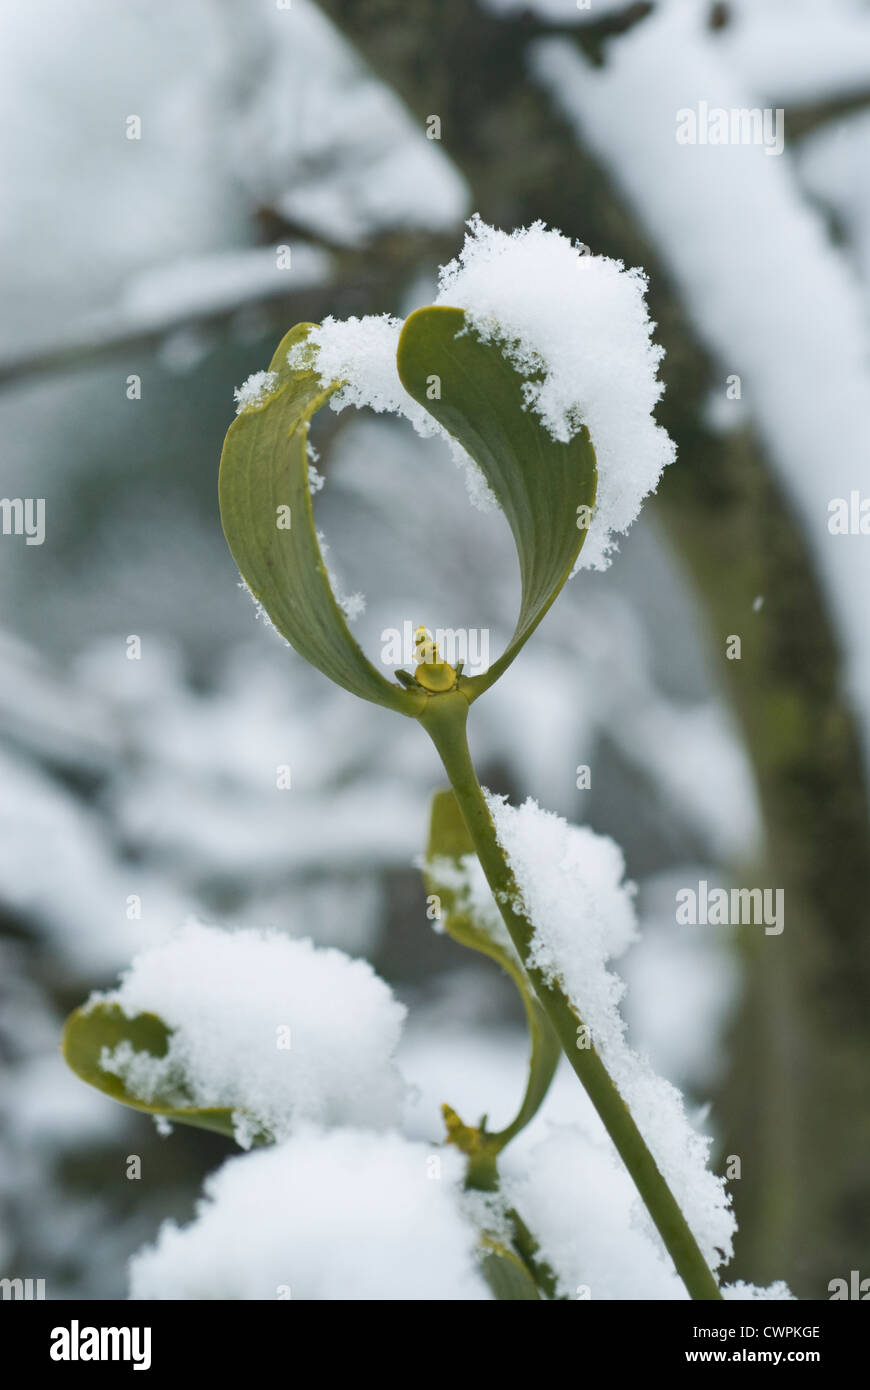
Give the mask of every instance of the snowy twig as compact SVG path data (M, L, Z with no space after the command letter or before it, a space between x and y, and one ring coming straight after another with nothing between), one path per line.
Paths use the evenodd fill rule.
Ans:
M533 926L517 909L521 894L498 837L471 759L466 738L468 702L460 692L430 701L420 721L432 739L444 765L492 893L529 978L559 1038L562 1048L589 1096L636 1185L691 1297L698 1299L720 1299L719 1287L681 1210L624 1101L610 1077L594 1047L577 1047L578 1031L584 1025L560 986L547 980L540 968L532 963L530 950Z

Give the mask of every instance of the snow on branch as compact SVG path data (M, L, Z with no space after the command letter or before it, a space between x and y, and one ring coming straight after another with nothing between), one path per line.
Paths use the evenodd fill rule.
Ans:
M623 882L624 860L618 845L584 827L574 827L529 799L520 808L512 808L503 797L486 794L499 842L507 855L521 895L520 910L535 924L529 960L551 981L561 984L588 1033L578 1033L578 1045L595 1047L633 1115L661 1171L677 1199L711 1268L730 1258L735 1225L724 1183L707 1168L710 1141L695 1132L685 1113L682 1095L629 1047L619 1007L625 988L623 981L608 969L608 961L621 955L637 934L633 884Z

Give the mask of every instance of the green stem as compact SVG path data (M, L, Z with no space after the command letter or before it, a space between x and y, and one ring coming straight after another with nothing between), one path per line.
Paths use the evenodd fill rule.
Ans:
M582 1083L633 1180L692 1299L713 1300L722 1298L718 1285L677 1202L656 1163L629 1110L593 1045L578 1048L578 1030L584 1026L559 985L550 981L529 961L533 926L517 909L522 898L505 854L499 843L491 816L471 760L466 737L468 699L461 689L431 697L418 717L440 755L489 886L531 982L555 1030L563 1050Z
M490 1136L483 1135L481 1131L464 1125L450 1106L442 1107L450 1141L466 1155L465 1187L470 1190L492 1193L499 1191L498 1150L493 1147ZM559 1293L557 1277L552 1269L539 1255L539 1244L514 1207L505 1212L512 1231L512 1253L521 1261L538 1290L549 1300L562 1300L564 1296Z

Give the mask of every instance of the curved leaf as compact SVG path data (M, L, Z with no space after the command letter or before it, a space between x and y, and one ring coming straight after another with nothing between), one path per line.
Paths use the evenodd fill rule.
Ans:
M99 1063L104 1049L112 1050L127 1042L134 1051L147 1053L156 1058L164 1056L169 1046L170 1031L158 1016L146 1012L129 1019L117 1004L98 1004L75 1010L66 1021L62 1041L62 1051L67 1064L83 1080L117 1101L148 1114L166 1116L169 1120L221 1133L230 1138L235 1137L231 1108L178 1107L177 1098L163 1102L158 1099L146 1102L129 1091L120 1077L103 1069Z
M312 324L299 324L283 338L269 366L275 382L262 404L245 407L228 430L221 458L219 481L220 512L225 537L241 574L279 632L308 661L335 682L360 697L412 716L425 704L426 693L391 683L369 662L350 633L345 617L332 591L315 526L308 474L307 436L310 419L341 383L323 389L314 370L290 368L286 353L306 339Z
M464 309L432 306L416 310L406 321L399 340L398 369L405 390L460 442L477 464L505 514L518 550L522 589L521 609L514 633L504 653L484 675L461 679L460 685L473 700L503 673L541 620L570 575L587 531L577 520L586 521L595 499L597 481L594 450L585 426L567 445L553 440L533 411L524 408L523 381L496 342L484 343L467 327ZM440 399L432 400L427 395L432 376L440 380Z

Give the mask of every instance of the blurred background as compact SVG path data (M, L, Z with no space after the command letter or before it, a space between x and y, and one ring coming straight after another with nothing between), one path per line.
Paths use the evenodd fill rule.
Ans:
M470 212L506 229L539 219L648 273L667 390L659 415L680 453L606 574L579 574L469 731L482 781L615 837L638 888L643 939L624 959L632 1040L685 1092L715 1141L714 1167L741 1159L732 1190L741 1230L729 1278L786 1279L800 1297L826 1298L829 1279L870 1272L870 837L868 819L870 535L830 533L830 502L870 494L870 7L861 0L676 0L651 4L564 0L186 0L176 4L2 0L0 278L0 495L45 501L45 541L0 534L0 1057L0 1274L46 1279L48 1297L123 1297L125 1260L168 1215L188 1218L202 1179L231 1149L216 1136L180 1129L169 1141L65 1072L57 1047L64 1014L185 918L277 928L368 957L412 1010L401 1062L415 1086L409 1130L437 1138L439 1102L504 1123L522 1092L525 1041L508 984L431 929L416 865L439 767L419 728L330 686L258 621L221 537L216 470L237 384L266 364L279 337L297 320L410 310L432 297L438 265L457 253ZM368 598L355 634L377 661L383 630L404 624L491 629L495 653L512 630L518 591L514 550L502 518L474 512L444 447L385 419L347 411L315 422L325 487L315 503L343 589ZM676 925L674 893L701 880L785 889L785 932ZM784 149L677 142L677 112L702 104L783 112ZM549 1107L557 1120L579 1101L563 1077ZM125 1179L129 1153L143 1156L143 1181ZM279 766L292 767L292 790L277 789Z

